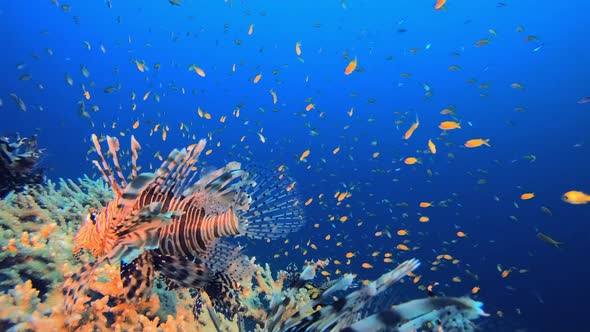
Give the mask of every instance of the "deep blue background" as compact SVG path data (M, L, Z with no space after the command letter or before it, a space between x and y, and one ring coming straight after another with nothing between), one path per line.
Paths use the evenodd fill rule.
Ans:
M473 285L482 287L478 297L492 317L478 321L484 330L573 331L585 328L588 267L590 206L570 206L559 199L568 190L590 190L590 104L576 104L579 99L590 96L589 38L587 21L588 1L508 1L500 8L497 1L448 1L445 10L433 11L434 1L346 1L346 9L337 1L232 1L186 1L178 8L165 1L113 1L111 10L104 1L70 1L67 13L49 1L3 1L0 6L0 133L39 134L49 178L96 175L89 162L90 134L119 136L125 147L132 132L143 145L141 160L145 170L160 163L152 157L158 150L164 156L173 148L190 144L193 134L198 138L211 134L213 153L202 160L217 167L230 160L289 168L303 201L313 196L314 200L306 209L307 229L278 244L248 243L248 253L282 268L289 262L329 257L345 262L345 252L357 253L349 265L330 265L329 271L357 272L360 278L374 278L393 266L382 262L383 253L392 252L397 262L414 256L422 260L420 286L439 281L436 291L457 296L469 294ZM442 136L437 123L452 118L438 113L453 104L463 129ZM462 261L458 264L443 263L436 272L429 268L439 253L447 253ZM461 146L467 139L490 138L492 148L466 149ZM400 290L400 300L426 294L408 283ZM400 139L418 113L421 124L409 141ZM537 239L539 231L565 243L561 250ZM342 72L352 57L358 57L358 71L346 77ZM148 136L155 123L171 128L164 143L160 132ZM353 195L337 206L334 193L348 189ZM9 94L18 94L28 106L27 112L21 112ZM437 142L438 154L425 154L427 139ZM415 252L400 252L393 248L406 239ZM208 74L204 79L187 69L193 62ZM92 119L79 116L78 103L82 99ZM197 117L197 106L212 115L212 121ZM410 167L401 162L410 155L422 161ZM419 201L433 201L436 206L426 210L418 208ZM133 61L145 61L149 70L141 74ZM514 270L503 280L496 265ZM301 41L303 63L295 54L295 42ZM106 95L103 88L120 84L122 89ZM535 192L534 200L520 201L523 192ZM375 231L389 230L393 238L374 236ZM304 163L298 158L306 148L312 152ZM492 40L481 48L473 44L484 37ZM430 223L418 223L419 213L430 216ZM82 83L91 93L90 101L83 99ZM405 239L395 234L400 228L411 232ZM431 87L432 97L425 99L424 83ZM541 205L551 208L552 218L540 211ZM277 93L279 102L273 106L270 88ZM80 65L89 68L89 79L82 76ZM264 74L258 85L251 82L257 73ZM267 141L264 145L256 134L262 129ZM32 74L31 81L19 81L21 74ZM374 269L361 269L362 262L372 262ZM72 76L75 85L66 85L65 74ZM455 234L460 229L469 235L459 240ZM310 97L316 108L305 112ZM462 70L449 72L450 65L459 65ZM520 90L509 87L516 82L525 86ZM249 25L254 23L254 34L247 36ZM146 90L152 93L147 101L141 100ZM349 217L345 224L337 221L343 214ZM524 41L530 35L538 36L538 41ZM131 126L139 118L140 127L132 131ZM240 118L231 114L240 105ZM522 157L535 154L535 163ZM458 284L451 280L455 275L463 280ZM190 131L179 130L182 122ZM466 270L480 276L477 281ZM274 252L284 256L273 260ZM353 106L353 117L346 113Z

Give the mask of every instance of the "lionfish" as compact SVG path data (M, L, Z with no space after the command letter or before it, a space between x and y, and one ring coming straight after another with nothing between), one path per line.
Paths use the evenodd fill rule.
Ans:
M315 299L300 306L294 295L299 291L296 285L302 285L314 277L316 269L325 265L322 261L307 265L292 288L288 289L284 294L274 293L270 305L269 314L263 328L263 332L302 332L306 331L339 332L375 331L410 332L421 331L474 332L476 327L471 321L481 316L490 316L482 310L483 303L464 297L431 297L424 299L417 299L391 306L389 300L381 304L379 297L384 298L388 289L419 266L420 262L414 258L402 263L393 270L357 290L342 296L340 295L354 286L353 281L354 277L350 274L330 282Z
M66 310L70 312L85 302L89 282L97 267L104 262L121 263L121 276L126 302L148 297L153 284L156 271L172 285L205 291L209 296L215 309L230 317L241 310L236 293L239 288L237 278L246 268L245 256L240 253L240 247L224 239L239 236L257 239L275 239L297 230L303 225L302 211L293 188L293 181L284 174L251 174L234 161L224 167L201 175L197 181L197 160L207 144L204 139L181 150L174 149L155 173L138 173L137 161L140 144L131 136L131 181L127 183L118 159L119 141L111 136L106 138L115 172L111 170L102 152L97 136L93 134L92 139L100 161L93 162L116 196L101 211L91 210L76 236L74 254L78 255L89 250L96 259L84 265L66 280L63 288Z

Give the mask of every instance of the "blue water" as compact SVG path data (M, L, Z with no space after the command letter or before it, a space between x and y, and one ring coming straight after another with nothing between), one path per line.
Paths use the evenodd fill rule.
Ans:
M374 278L394 266L383 262L383 253L390 252L396 261L416 257L424 263L417 273L423 277L415 286L408 279L400 292L400 300L427 295L416 286L439 282L434 291L453 296L469 295L473 286L482 287L476 296L492 316L478 321L484 331L582 331L586 325L585 295L590 293L588 266L590 205L572 206L561 201L561 195L568 190L589 191L590 105L576 102L590 95L590 39L587 20L590 4L586 1L506 1L502 7L497 1L448 0L444 10L434 11L434 1L345 1L264 1L183 1L181 6L172 6L166 1L112 1L112 9L103 1L68 1L69 12L47 1L4 1L0 6L0 100L0 133L38 134L41 148L47 149L42 164L51 179L92 174L89 135L118 135L124 147L133 133L143 145L141 159L144 170L161 163L152 157L191 143L193 134L198 138L211 136L212 154L202 159L215 167L232 160L277 167L286 164L303 201L315 199L306 209L307 229L290 237L288 243L248 244L248 253L279 268L292 261L330 257L344 262L327 270L359 273L359 279ZM452 118L438 112L453 105L463 128L442 136L437 124ZM491 148L465 149L462 143L471 138L490 138ZM438 254L449 254L461 261L457 265L444 261L436 272L429 269ZM539 231L565 244L560 250L536 238ZM401 138L418 113L420 125L408 142ZM353 57L358 59L357 71L347 76L342 72ZM16 93L27 105L27 112L20 111L9 94ZM338 205L334 193L348 190L353 195ZM437 155L426 154L428 138L438 145ZM204 78L187 69L193 63L207 72ZM404 165L404 157L419 157L421 164ZM536 198L521 202L520 194L534 191ZM198 117L197 107L212 115L212 121ZM407 238L411 252L394 249ZM79 101L83 101L90 118L79 115ZM139 72L134 61L144 61L149 71ZM431 209L418 208L420 201L435 202ZM102 89L119 84L121 88L107 95ZM419 213L430 216L430 223L418 223ZM489 45L475 47L476 41L490 37ZM298 159L307 148L312 152L305 162ZM295 43L301 42L301 62L295 53ZM166 142L160 136L164 126L170 126ZM411 234L403 239L395 233L406 228ZM502 279L498 266L513 271ZM92 94L90 100L85 100L81 84ZM83 64L91 74L87 79L79 70ZM277 93L278 103L274 106L269 88ZM345 266L347 251L357 255ZM433 97L425 98L425 84L430 87ZM31 81L18 80L23 73L32 75ZM542 213L541 205L551 209L553 216ZM258 73L263 75L258 85L251 82ZM393 237L374 235L388 229ZM374 265L374 269L362 269L363 261ZM73 87L66 83L65 74L74 79ZM511 83L520 83L524 89L511 89ZM458 229L468 234L464 239L456 236ZM316 109L304 111L311 99ZM257 133L261 131L267 142L262 144ZM450 65L459 65L461 70L449 71ZM161 130L148 136L157 123ZM147 91L152 91L147 101L141 99ZM526 36L538 36L537 40L525 41ZM231 114L239 106L240 118ZM534 163L523 157L534 154ZM253 23L253 35L246 33Z

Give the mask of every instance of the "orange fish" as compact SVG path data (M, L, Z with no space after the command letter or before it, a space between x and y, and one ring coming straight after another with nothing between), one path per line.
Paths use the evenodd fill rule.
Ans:
M465 147L470 148L474 148L479 147L483 145L490 147L491 146L489 143L489 139L470 139L472 140L468 140L464 145Z
M472 288L472 291L471 289L472 294L477 294L479 292L480 288L481 287L476 286Z
M475 43L475 46L480 47L486 45L490 42L490 39L489 38L485 38L480 40Z
M431 207L432 204L429 202L420 202L419 206L422 208L426 208Z
M463 238L463 237L467 237L467 234L461 231L458 231L457 234L457 236Z
M193 64L192 63L189 67L189 70L194 70L199 76L203 77L207 76L206 75L204 71L204 70L197 66Z
M439 10L443 7L446 2L446 0L437 0L434 8L435 10Z
M253 80L253 83L256 84L259 82L262 76L262 74L260 73L256 75Z
M297 42L295 46L295 48L297 56L300 56L301 54L301 43L299 42Z
M248 35L252 35L253 31L254 24L252 24L249 26Z
M404 139L407 140L411 137L414 132L418 127L419 125L419 121L417 113L416 115L416 122L414 122L411 126L406 132L404 135Z
M436 145L432 142L433 141L429 139L428 144L429 149L432 154L436 154Z
M349 75L356 69L357 65L357 58L355 57L354 59L350 61L348 65L346 67L344 71L345 75Z
M404 160L404 163L408 165L412 165L418 162L418 159L414 157L409 157Z
M406 245L402 244L398 244L396 247L397 249L405 251L409 251L409 249Z
M300 157L299 160L302 161L307 157L309 156L310 152L310 150L307 150L303 152Z
M525 193L521 195L521 200L527 200L531 199L535 197L535 194L533 193Z
M140 72L144 72L145 70L145 65L141 62L140 62L137 60L135 60L136 67L137 67Z
M447 130L460 129L461 127L459 123L452 121L444 121L439 124L439 128L443 130Z
M307 105L305 109L306 111L310 111L310 110L315 108L315 105L312 103L311 103Z
M567 191L562 197L563 201L567 202L568 203L577 205L582 204L587 204L590 200L590 195L583 193L585 192L577 191Z
M419 222L426 223L424 222L429 222L430 218L429 220L429 217L425 216L421 216L419 219Z

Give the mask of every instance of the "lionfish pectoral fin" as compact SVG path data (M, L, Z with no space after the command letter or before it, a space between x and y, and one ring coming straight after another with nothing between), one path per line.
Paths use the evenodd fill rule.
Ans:
M173 212L161 213L162 202L155 202L143 207L126 218L117 231L118 240L109 255L109 259L114 260L121 260L125 263L130 263L146 250L152 250L158 248L159 242L160 229L171 221L171 219L179 215Z
M171 279L177 286L192 288L203 288L211 279L211 272L204 264L203 260L198 258L190 259L182 257L163 255L156 250L153 256L154 267L167 278Z
M121 265L121 280L123 281L124 295L127 301L131 301L146 300L150 295L154 280L154 266L151 252L144 252L130 263Z
M95 272L97 266L106 260L105 259L104 257L93 262L85 264L65 280L62 288L62 292L64 296L64 301L66 312L70 313L74 311L85 302L90 299L86 296L86 291L88 290L91 279Z

